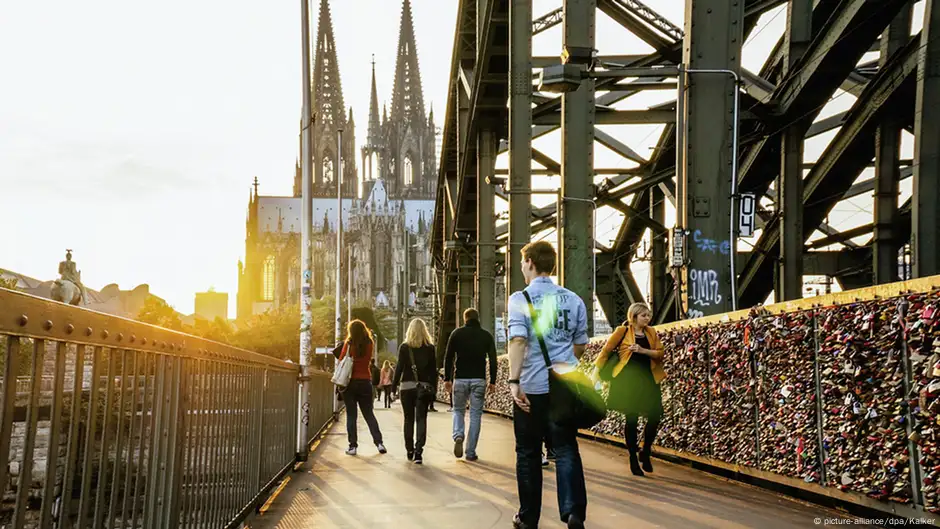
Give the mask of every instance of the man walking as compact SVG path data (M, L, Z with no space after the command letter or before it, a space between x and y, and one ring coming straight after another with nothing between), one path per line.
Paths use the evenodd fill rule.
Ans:
M580 297L568 290L553 283L549 277L555 269L556 252L549 242L541 241L529 244L522 248L522 271L528 286L523 291L513 293L509 301L509 333L510 387L514 402L513 418L516 447L516 471L520 508L513 521L515 529L533 529L539 527L542 493L541 447L546 434L550 436L556 459L557 492L560 518L571 529L583 529L586 516L587 499L584 473L576 435L576 427L557 424L550 420L549 374L539 340L543 339L553 370L572 369L583 354L588 341L586 308ZM535 322L530 315L535 312Z
M481 327L478 310L470 308L463 312L464 326L454 330L449 337L445 355L445 388L452 394L454 454L458 459L464 455L465 426L465 416L468 399L470 406L470 419L469 434L466 438L466 461L474 461L478 459L476 448L479 438L483 408L486 393L495 387L497 368L495 344L493 337L489 332ZM486 361L489 360L489 375L487 378Z

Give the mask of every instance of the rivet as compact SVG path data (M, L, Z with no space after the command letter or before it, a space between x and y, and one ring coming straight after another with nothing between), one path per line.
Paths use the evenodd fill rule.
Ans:
M107 330L103 330L101 335L102 337L102 339L107 339L109 336L109 331Z
M28 321L29 321L27 316L24 314L20 316L19 320L19 324L20 326L24 326L27 325Z
M74 325L72 324L68 324L66 328L66 333L68 334L72 334L74 330Z
M130 343L134 343L136 340L136 335L131 334L130 339L129 338Z
M94 330L90 327L87 327L85 331L85 335L90 337L92 335L93 331Z
M147 339L146 338L142 338L141 340L141 344L144 345L148 344L147 343Z
M160 345L161 348L165 348L167 344L165 343L167 342L162 342Z
M122 341L124 337L123 333L119 333L117 336L117 341Z
M47 331L51 330L53 327L53 322L50 320L46 320L44 324L43 323L43 328Z

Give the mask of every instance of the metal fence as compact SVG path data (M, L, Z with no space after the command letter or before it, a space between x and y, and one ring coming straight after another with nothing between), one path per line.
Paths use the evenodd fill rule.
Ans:
M7 290L0 289L0 358L2 410L0 426L0 523L3 527L80 528L210 528L234 526L255 507L270 486L295 462L297 432L298 368L294 364L196 337ZM311 413L307 428L311 438L328 422L332 412L332 386L326 373L314 372L310 375Z

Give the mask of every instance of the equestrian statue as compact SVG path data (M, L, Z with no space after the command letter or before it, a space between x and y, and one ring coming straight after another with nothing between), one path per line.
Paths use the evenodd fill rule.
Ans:
M76 263L71 259L72 255L72 250L67 248L66 260L59 263L58 271L61 277L55 280L51 290L51 296L53 300L73 305L87 304L87 292L81 282L81 272L77 270Z

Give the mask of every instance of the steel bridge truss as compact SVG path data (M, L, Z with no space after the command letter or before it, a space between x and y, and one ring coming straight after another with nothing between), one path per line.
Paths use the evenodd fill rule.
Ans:
M736 11L715 0L687 0L687 18L715 17L711 4L727 10L728 34L741 33L724 50L709 49L702 29L683 30L638 0L564 0L565 6L535 17L530 0L460 0L440 167L433 247L439 274L442 339L457 322L458 310L479 306L484 323L492 315L486 305L500 302L492 292L495 276L505 273L508 292L519 288L518 251L523 243L560 226L559 275L563 283L587 300L596 295L612 326L622 320L629 302L650 302L658 323L686 316L692 301L687 290L692 267L669 269L666 203L686 213L677 221L692 234L691 224L731 215L730 192L702 199L710 166L720 182L731 157L704 164L700 137L731 135L719 124L690 121L708 104L703 91L732 93L735 85L689 78L601 78L585 81L577 91L558 96L537 91L532 82L538 69L559 60L531 56L531 37L561 24L567 60L590 69L696 64L683 48L739 72L741 101L738 193L753 193L759 200L756 236L738 246L733 269L741 308L764 302L772 292L778 300L802 297L803 275L823 275L837 279L846 288L896 281L903 247L911 247L914 276L940 273L940 210L937 203L940 139L940 12L939 0L925 0L923 29L911 35L914 0L749 0ZM740 67L740 46L756 29L760 18L776 9L784 10L786 29L758 72ZM645 55L611 56L594 47L597 10L654 49ZM663 124L656 146L649 154L600 125ZM840 230L827 224L831 212L866 193L875 197L868 217ZM530 205L532 175L560 175L562 203L539 208ZM602 245L591 237L594 209L624 214L612 246ZM650 90L675 90L683 85L683 97L642 110L618 110L617 104ZM532 148L531 141L561 129L561 159ZM803 160L803 143L826 133L833 138L816 162ZM594 144L600 144L621 158L611 169L594 163ZM651 285L640 287L630 265L640 258L649 262ZM914 159L901 159L901 137L904 130L915 134ZM855 97L848 111L822 114L831 100ZM509 201L509 221L495 218L494 200ZM914 197L899 204L899 186L913 178ZM496 170L497 154L511 153L509 170ZM713 305L712 311L727 311L727 305ZM862 172L874 167L874 178Z

